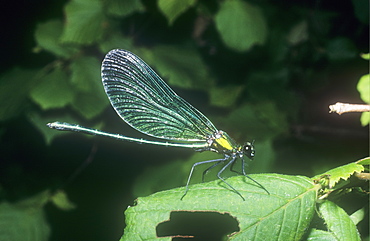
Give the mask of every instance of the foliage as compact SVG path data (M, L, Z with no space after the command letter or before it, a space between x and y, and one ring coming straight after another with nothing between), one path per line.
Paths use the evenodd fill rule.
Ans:
M180 211L184 213L203 212L218 212L222 214L226 213L237 220L238 226L237 230L229 231L227 240L301 240L303 235L307 234L307 240L361 240L357 229L356 224L364 219L364 215L359 216L355 222L343 209L333 202L327 199L330 194L334 196L333 192L350 192L352 189L349 177L363 172L366 165L368 172L369 158L336 168L319 175L311 180L305 177L273 174L257 174L251 176L269 190L269 194L259 187L254 185L246 186L246 179L242 176L230 178L226 180L246 198L244 202L239 196L227 189L220 180L191 186L191 192L185 196L183 200L178 199L184 194L184 188L180 188L159 192L144 198L138 198L134 207L128 207L125 213L127 226L121 240L152 240L159 236L159 240L171 240L171 236L177 236L186 237L187 228L172 231L170 223L175 221L174 214ZM312 219L317 204L320 216L328 227L323 230L310 224ZM260 208L255 208L257 203ZM197 220L192 220L200 225Z
M178 210L190 212L214 212L227 213L236 219L239 227L239 231L233 234L229 240L277 240L276 237L280 240L299 240L303 235L313 216L316 197L317 188L308 178L270 174L260 175L250 175L256 180L266 187L270 191L270 195L260 188L252 184L251 187L246 187L246 181L244 177L237 177L229 178L228 182L238 190L240 190L246 201L244 201L237 195L226 188L220 182L220 180L206 183L193 185L189 194L185 196L183 200L179 199L184 192L184 188L179 188L157 193L145 198L139 198L136 205L127 209L125 213L127 226L122 240L136 240L140 237L145 240L155 239L157 235L155 228L159 228L158 224L164 225L163 222L170 222L171 212ZM259 203L262 207L257 209L251 202ZM176 233L172 236L187 234ZM170 240L170 237L160 239L163 240ZM293 232L289 227L295 227ZM285 193L289 193L288 197Z
M369 75L365 75L368 67L360 57L360 53L368 53L368 0L355 0L328 6L321 2L224 0L220 1L174 0L71 0L61 3L48 3L55 8L44 7L44 15L34 23L32 48L27 49L28 57L22 57L22 63L14 63L0 75L0 130L2 159L0 169L1 198L0 213L1 224L0 237L4 234L5 215L15 217L11 222L22 226L22 230L10 234L16 241L36 229L34 240L45 240L50 234L50 227L77 226L81 231L80 238L56 228L51 234L53 240L110 240L107 233L112 233L112 240L118 240L122 233L122 210L138 197L137 203L126 210L126 227L123 241L140 230L154 239L156 234L154 228L177 211L226 213L237 220L237 227L230 239L244 240L254 233L263 240L274 240L269 237L280 227L285 240L359 240L358 225L362 239L368 237L364 204L342 204L337 197L367 200L363 190L366 177L358 183L360 174L366 176L368 163L352 162L367 155L368 147L367 139L368 117L361 116L362 128L358 123L359 116L352 116L350 121L327 117L326 106L342 99L353 102L368 101ZM252 175L272 192L269 197L243 177L228 178L247 197L245 203L218 180L192 186L184 201L179 200L184 188L170 189L184 185L192 163L218 157L216 153L197 153L190 157L179 150L133 145L123 143L113 144L105 139L96 145L97 138L89 139L48 129L46 123L57 120L117 131L125 126L111 108L100 81L100 63L104 55L113 48L126 49L136 54L156 70L161 77L183 97L208 116L218 128L226 131L239 142L255 140L256 159L248 164L248 172L278 172L292 175L264 174ZM85 215L84 220L91 219L91 212L101 211L84 230L79 218L74 219L71 210L75 208ZM19 208L19 203L33 195L36 201L25 208ZM67 218L53 218L57 211L49 207L52 201ZM54 191L63 188L79 203L75 205L68 201L64 192ZM202 171L196 170L193 180L199 182ZM318 215L324 221L324 225L314 225ZM114 226L119 226L117 233L111 231ZM118 200L119 205L112 205L113 200ZM206 178L214 177L212 171ZM311 181L305 176L315 176ZM338 229L343 224L347 229ZM226 178L233 173L225 173ZM350 217L346 212L354 212Z
M356 228L354 223L345 211L334 203L330 201L326 201L320 205L319 211L321 216L322 216L326 223L329 231L318 230L316 229L312 229L309 235L309 240L361 240L358 232ZM343 227L348 227L344 229Z
M14 203L4 202L0 203L0 240L24 240L24 236L29 240L37 240L44 241L49 240L50 234L50 226L46 217L44 206L50 201L59 208L66 210L70 210L74 208L74 206L67 198L63 191L58 191L52 195L49 190L40 193L32 197Z
M368 74L366 74L361 77L357 85L357 89L360 94L361 98L365 103L370 104L370 92L369 88L370 84L370 75ZM368 112L364 112L363 114L362 112L361 118L360 118L362 126L365 126L369 124L370 122L370 113ZM364 59L369 60L369 54L361 56Z
M265 44L267 33L267 26L264 17L260 8L239 0L232 0L230 1L224 1L221 5L219 10L215 17L215 23L220 35L226 46L237 51L247 51L256 44ZM234 26L231 29L230 26Z

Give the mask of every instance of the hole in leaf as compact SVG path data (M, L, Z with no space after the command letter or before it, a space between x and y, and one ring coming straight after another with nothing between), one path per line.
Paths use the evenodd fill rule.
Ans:
M236 219L227 213L223 214L215 212L188 212L182 211L180 212L171 212L170 220L159 224L156 229L158 237L166 237L173 236L173 241L188 240L193 240L191 241L200 240L211 240L215 241L220 240L225 240L226 235L239 231L238 223Z

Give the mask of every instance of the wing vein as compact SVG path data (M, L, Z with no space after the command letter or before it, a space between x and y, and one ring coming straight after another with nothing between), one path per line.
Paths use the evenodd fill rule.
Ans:
M154 137L171 140L194 141L203 141L216 132L218 131L211 122L199 111L175 93L145 62L135 55L125 50L113 50L108 53L103 61L102 68L102 78L104 87L112 105L120 117L131 126L141 132Z

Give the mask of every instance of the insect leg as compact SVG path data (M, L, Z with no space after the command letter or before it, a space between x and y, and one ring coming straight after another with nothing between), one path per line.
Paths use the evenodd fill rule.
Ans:
M234 154L231 158L231 160L218 172L217 177L230 187L233 191L239 195L243 200L244 202L245 200L245 199L237 190L224 180L225 179L221 177L221 173L229 166L235 162L236 158L236 157Z
M251 180L255 183L270 195L269 191L261 184L249 176L245 173L245 161L246 160L242 159L242 171L243 175Z
M243 173L239 171L233 169L236 162L235 160L234 163L233 161L230 167L230 171L234 172L240 175L243 175ZM242 161L242 169L244 164Z
M184 198L188 191L189 187L188 187L193 173L194 169L197 165L209 163L216 162L218 162L211 166L212 167L213 167L226 160L227 160L227 157L226 157L222 159L207 160L207 161L198 162L194 164L193 165L190 171L190 174L189 174L187 182L185 191L183 195L180 199L181 201ZM209 167L208 170L210 169Z
M225 159L219 159L220 161L214 164L203 171L202 178L202 182L204 182L205 175L209 172L208 171L220 164L223 163L224 160L227 160L227 158L223 158Z

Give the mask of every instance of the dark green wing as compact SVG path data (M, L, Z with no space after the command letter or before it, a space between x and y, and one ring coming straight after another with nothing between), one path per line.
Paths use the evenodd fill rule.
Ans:
M120 50L116 49L109 52L103 61L102 66L102 79L104 87L112 105L120 117L131 126L139 131L148 135L160 138L167 139L189 141L205 141L210 135L214 134L217 130L211 122L199 111L179 96L142 60L137 56L125 50Z

